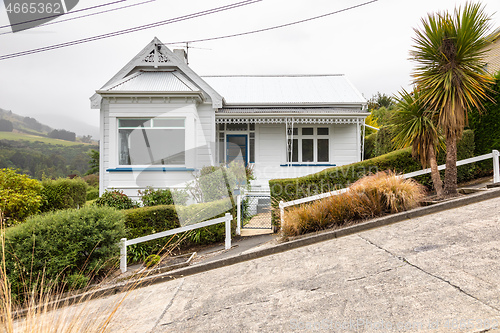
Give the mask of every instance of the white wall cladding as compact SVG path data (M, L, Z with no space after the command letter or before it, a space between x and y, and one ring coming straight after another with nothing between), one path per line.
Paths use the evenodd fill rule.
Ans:
M151 186L155 188L182 187L185 183L193 179L191 171L135 171L141 168L135 168L131 171L110 172L105 170L132 166L120 166L118 160L118 144L117 140L118 126L118 119L126 117L133 118L147 118L162 117L185 118L186 160L185 168L194 169L211 164L211 142L215 141L214 111L211 105L198 105L189 101L186 103L136 103L118 104L103 102L107 105L102 109L102 128L103 132L101 173L103 177L103 183L100 189L120 189L133 198L137 199L137 190ZM168 169L168 166L158 166Z
M268 188L268 181L271 179L284 178L295 178L322 171L330 166L279 166L286 163L286 145L285 124L256 124L256 161L254 164L254 172L256 179L251 183L256 187L264 189ZM318 127L328 127L330 130L330 160L327 164L334 164L338 166L349 164L360 160L357 147L357 124L336 124L334 125L321 125ZM302 127L307 127L310 125L299 125Z

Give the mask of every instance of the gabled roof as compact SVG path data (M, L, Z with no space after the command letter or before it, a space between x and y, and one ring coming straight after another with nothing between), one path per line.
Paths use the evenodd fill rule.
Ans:
M364 105L367 103L365 99L344 75L288 75L284 76L203 76L204 80L223 96L226 105L239 105L243 106L254 105L268 105L272 106L281 105L326 105L330 106L349 105Z
M222 97L199 76L185 63L184 59L180 59L177 55L165 46L156 36L152 41L115 75L95 94L91 98L91 102L92 108L100 108L101 93L125 91L124 87L145 89L148 86L154 85L152 78L160 78L161 83L154 88L159 90L161 85L166 88L170 88L177 87L181 89L189 89L192 91L200 91L205 97L210 99L214 108L218 108L222 107ZM164 74L165 70L176 71L178 75ZM158 75L150 73L146 74L148 70L157 71ZM171 89L164 92L173 92ZM146 91L144 90L132 90L135 91ZM179 90L182 92L187 90Z
M100 91L135 91L142 92L140 91L161 92L191 92L200 91L200 89L190 81L183 74L176 70L172 71L160 71L154 72L141 70L128 76L121 80L101 89Z

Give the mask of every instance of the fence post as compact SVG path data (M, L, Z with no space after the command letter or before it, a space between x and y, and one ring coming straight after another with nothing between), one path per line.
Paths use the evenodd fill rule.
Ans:
M281 229L283 229L284 223L284 202L282 199L279 204L280 212L280 223Z
M493 183L497 183L500 182L500 175L499 156L500 154L498 150L494 150L492 151L493 159L493 171L494 169Z
M230 213L226 213L225 215L226 219L225 224L225 231L226 235L225 242L225 249L228 250L231 248L231 223L232 217Z
M120 268L122 273L125 273L127 270L127 247L126 243L127 239L126 238L122 238L120 241Z
M237 220L236 233L237 235L241 235L241 195L240 193L237 197Z

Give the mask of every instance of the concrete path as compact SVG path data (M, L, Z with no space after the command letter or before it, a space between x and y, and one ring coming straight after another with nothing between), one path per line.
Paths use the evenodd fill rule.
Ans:
M367 332L495 332L500 325L500 197L462 207L331 240L146 287L131 291L126 297L113 321L112 332L291 332L298 331ZM91 301L88 308L104 313L125 295L121 294Z

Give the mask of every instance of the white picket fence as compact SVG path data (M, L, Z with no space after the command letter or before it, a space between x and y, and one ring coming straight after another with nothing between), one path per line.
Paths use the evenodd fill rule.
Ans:
M233 218L230 213L226 213L224 217L214 219L190 225L157 233L129 240L123 237L120 241L120 268L122 273L125 273L127 270L127 246L144 242L159 238L173 235L179 233L196 229L213 225L220 223L225 223L225 249L227 250L231 248L231 222Z
M316 195L286 202L285 203L282 199L279 204L281 225L284 225L284 208L305 203L325 198L347 192L350 188L345 188L343 189L337 190ZM500 173L499 158L500 154L498 150L493 150L492 153L457 161L456 165L459 166L468 164L484 160L491 159L493 160L493 169L494 173L493 178L493 183L497 183L500 182ZM431 168L427 168L422 170L401 175L404 178L410 178L429 173L431 172ZM438 166L438 170L443 170L447 167L445 165Z

